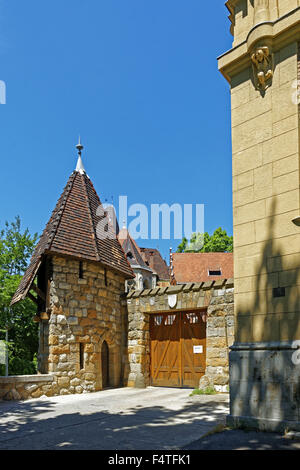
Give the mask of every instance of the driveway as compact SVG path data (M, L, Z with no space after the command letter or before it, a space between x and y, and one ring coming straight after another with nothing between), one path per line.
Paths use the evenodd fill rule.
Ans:
M48 397L22 402L0 402L0 449L66 449L139 450L164 450L179 449L195 441L215 427L219 422L223 422L228 412L228 394L189 397L191 390L184 389L156 388L150 387L146 389L118 388L89 394Z

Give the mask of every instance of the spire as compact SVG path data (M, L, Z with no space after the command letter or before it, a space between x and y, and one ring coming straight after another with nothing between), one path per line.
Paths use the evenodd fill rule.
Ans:
M75 171L80 172L78 173L82 174L86 173L85 168L84 168L81 156L82 151L84 147L83 146L81 143L81 140L79 135L79 140L77 145L76 146L76 147L78 151L78 156L77 165Z

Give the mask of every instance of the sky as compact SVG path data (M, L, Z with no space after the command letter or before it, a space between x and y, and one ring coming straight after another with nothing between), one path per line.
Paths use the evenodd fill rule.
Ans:
M84 165L102 202L117 204L119 196L127 195L128 205L143 204L150 210L150 204L204 204L204 229L210 233L220 226L232 235L231 133L229 85L218 71L217 57L232 47L232 40L225 0L217 0L208 3L197 0L42 0L0 0L0 80L6 84L6 104L0 104L1 199L0 226L20 215L23 228L41 233L77 161L76 146L80 134L84 148L82 156ZM174 252L180 242L171 231L171 239L136 240L140 246L159 248L167 261L170 245Z

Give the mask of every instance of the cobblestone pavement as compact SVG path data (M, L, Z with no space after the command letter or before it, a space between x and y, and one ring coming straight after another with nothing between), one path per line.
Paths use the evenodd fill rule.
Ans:
M48 398L44 397L23 402L0 402L0 449L75 449L138 450L147 449L154 450L179 449L198 439L214 428L219 423L224 421L228 411L228 394L189 397L191 390L166 388L150 388L144 389L122 388L81 395L68 395Z

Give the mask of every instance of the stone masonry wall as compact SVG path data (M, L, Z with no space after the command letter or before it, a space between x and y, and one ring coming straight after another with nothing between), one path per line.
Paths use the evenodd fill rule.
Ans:
M45 374L41 375L28 375L18 376L0 377L0 400L21 400L33 398L38 398L44 395L48 395L52 388L52 382L54 381L54 377L50 375Z
M207 309L207 326L206 331L207 339L206 343L207 347L206 354L206 370L205 374L200 380L199 388L205 388L212 385L217 391L222 392L228 391L229 377L229 349L232 345L234 341L234 317L233 288L227 289L213 289L210 303Z
M54 377L51 387L46 395L65 394L90 392L102 389L101 346L105 340L109 348L109 373L111 386L119 386L122 381L122 369L124 350L124 336L122 332L125 323L126 305L122 307L120 297L124 290L124 279L118 275L108 270L106 274L103 265L92 262L83 262L83 279L79 278L79 261L55 255L52 260L53 268L52 279L50 285L50 318L48 327L43 326L43 330L48 333L48 338L44 336L44 342L45 346L49 345L49 351L40 351L40 357L48 358L47 372Z
M233 279L201 283L195 283L131 292L127 296L128 318L128 366L124 381L128 386L137 387L145 387L150 385L150 343L149 320L151 313L167 312L174 313L184 310L207 308L206 347L206 371L200 382L200 386L204 388L211 385L218 391L226 391L229 383L229 348L234 340ZM174 309L169 308L168 295L177 294L177 303Z

